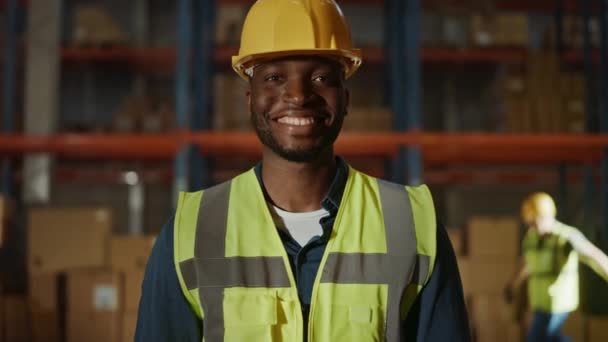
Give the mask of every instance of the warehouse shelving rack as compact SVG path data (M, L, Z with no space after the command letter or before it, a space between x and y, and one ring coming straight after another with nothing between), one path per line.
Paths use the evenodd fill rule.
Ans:
M429 1L409 0L345 0L341 3L377 4L386 6L387 35L384 48L369 48L364 50L368 63L387 66L390 77L391 106L395 114L395 132L382 134L344 134L338 143L338 151L348 156L378 156L395 160L391 175L395 181L421 182L423 166L456 163L504 164L509 163L548 163L561 166L560 192L566 192L567 177L566 164L601 165L601 190L604 216L608 217L608 143L606 139L608 130L608 39L606 19L608 15L608 0L595 1L585 0L502 1L498 3L498 9L555 13L558 23L565 12L581 13L587 24L591 13L601 13L602 45L600 51L592 51L586 30L584 51L559 50L565 61L583 65L590 81L598 63L602 85L598 103L590 97L587 102L590 118L599 117L600 129L592 132L593 122L589 122L589 134L577 135L428 134L420 131L420 75L422 63L437 63L450 64L519 62L525 59L527 50L515 48L468 48L462 49L420 48L419 28L421 8ZM0 138L0 152L5 158L3 164L3 191L10 195L13 178L10 160L22 153L44 152L67 158L106 159L126 158L175 160L174 172L162 173L167 177L174 177L176 190L199 188L209 179L205 159L196 158L200 155L211 156L226 152L254 157L260 152L253 133L211 133L208 116L211 100L211 78L215 67L228 67L229 56L234 55L235 47L215 47L213 41L215 7L227 4L251 4L253 0L177 0L178 36L176 49L130 48L102 50L65 48L61 51L63 63L115 63L135 68L174 70L176 82L176 116L178 129L175 133L158 136L134 135L57 135L46 137L12 135L15 86L15 71L17 63L16 20L19 5L26 6L26 1L3 0L0 6L6 6L8 27L4 60L5 67L4 80L4 133ZM588 197L597 189L590 167L585 177ZM516 180L530 177L502 174L506 178ZM451 175L443 179L468 179L463 175ZM561 41L561 25L557 25L558 42ZM191 108L194 120L187 120ZM205 95L192 98L192 93ZM605 225L608 235L608 218Z

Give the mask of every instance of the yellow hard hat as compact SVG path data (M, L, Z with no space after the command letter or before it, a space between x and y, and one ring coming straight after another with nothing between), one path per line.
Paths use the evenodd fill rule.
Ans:
M540 217L547 216L556 217L556 206L551 196L546 193L542 192L536 192L528 196L523 202L521 210L521 215L523 220L527 222L532 221Z
M265 60L297 55L310 55L334 58L342 62L345 68L345 77L349 77L358 69L362 62L360 49L353 48L350 31L339 7L334 0L258 0L250 9L244 23L238 56L232 56L232 67L242 77L247 80L250 75L247 69Z

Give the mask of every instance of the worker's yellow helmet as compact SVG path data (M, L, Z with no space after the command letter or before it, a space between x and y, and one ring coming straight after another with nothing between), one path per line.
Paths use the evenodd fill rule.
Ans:
M523 202L521 210L521 214L522 218L525 222L529 222L534 220L540 217L547 217L545 216L556 217L556 206L554 201L551 196L546 193L542 192L536 192L528 196Z
M350 77L362 63L361 50L353 48L350 30L340 9L334 0L258 0L250 9L244 23L238 56L232 56L232 67L242 77L247 80L251 75L251 67L265 60L297 55L310 55L334 58L342 62L345 68L345 77Z

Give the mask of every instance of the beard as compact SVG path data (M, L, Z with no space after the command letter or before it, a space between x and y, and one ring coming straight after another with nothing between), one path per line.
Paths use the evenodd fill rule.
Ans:
M332 123L328 130L317 143L310 147L294 148L289 148L282 146L272 132L270 126L267 122L267 115L259 114L252 112L250 116L251 122L261 142L272 151L283 159L293 162L303 163L307 162L311 162L318 158L325 150L333 145L337 138L341 129L342 121L337 119L342 116L338 115Z

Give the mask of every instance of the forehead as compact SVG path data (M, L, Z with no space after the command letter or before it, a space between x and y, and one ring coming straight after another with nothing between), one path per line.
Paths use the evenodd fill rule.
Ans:
M272 68L291 68L307 70L324 69L338 72L343 71L343 65L338 61L330 58L315 56L290 56L281 58L264 61L254 67L253 71L262 70Z

